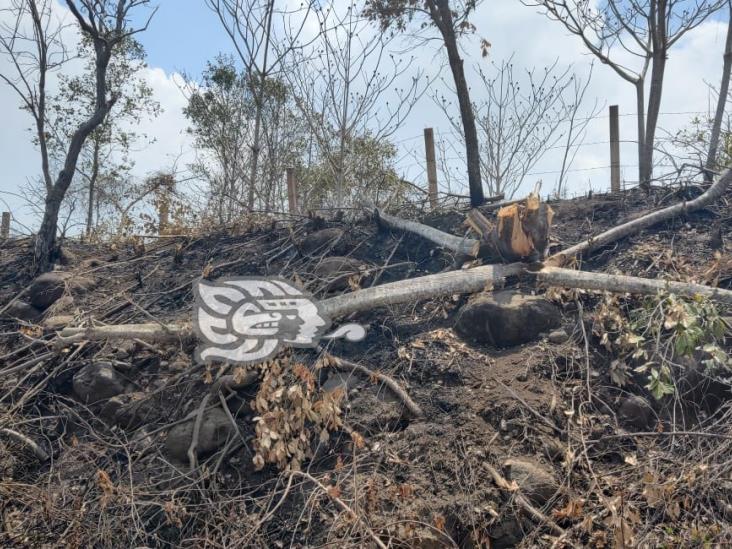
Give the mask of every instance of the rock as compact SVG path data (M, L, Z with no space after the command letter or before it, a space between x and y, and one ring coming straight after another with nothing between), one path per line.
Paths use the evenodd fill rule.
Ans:
M358 385L359 381L358 377L354 374L343 372L332 372L326 381L321 387L323 392L331 392L339 389L344 391L345 395L348 395L349 391L356 387Z
M46 318L43 322L43 327L49 330L53 331L60 330L74 322L74 315L56 315Z
M557 329L559 330L554 330L550 332L547 336L547 340L551 343L556 344L563 344L569 340L569 334L563 329Z
M36 323L43 317L43 312L35 307L23 301L18 300L14 300L10 305L3 315L12 318L32 323Z
M683 368L678 381L678 389L682 402L698 407L708 413L714 413L726 401L732 398L732 386L724 380L710 372L701 361L704 357L700 356L689 357L685 356L673 359Z
M525 536L526 529L522 525L515 517L509 516L505 516L498 522L492 526L489 531L489 535L491 539L491 549L507 549L517 546Z
M363 262L347 257L336 256L323 259L316 267L314 272L322 281L322 287L327 291L343 290L349 287L349 279L354 276L358 277L366 266Z
M153 404L146 393L142 392L134 392L114 396L107 401L101 411L102 416L108 420L116 424L126 428L131 428L136 427L143 423L155 420L159 415Z
M505 477L509 480L515 481L518 485L522 494L534 504L540 506L546 504L548 500L552 498L559 488L559 485L555 479L553 474L543 466L530 460L522 459L508 459L503 465Z
M201 424L198 441L197 450L197 456L207 455L224 445L229 437L235 434L233 427L226 413L220 408L214 408L204 413ZM174 426L168 433L165 444L166 453L179 461L188 462L188 450L191 444L195 421L195 417L184 423Z
M622 400L619 407L618 413L618 417L621 423L626 427L631 427L635 430L642 431L648 430L655 422L656 415L650 403L644 398L637 395L633 395Z
M62 296L65 291L65 284L66 276L60 272L48 272L37 277L31 284L29 291L29 296L31 304L38 309L45 310Z
M78 264L79 260L78 255L65 247L62 247L59 251L59 260L62 265L67 266Z
M74 302L73 296L69 295L64 295L56 301L47 309L46 313L49 315L54 316L62 314L66 314L71 313Z
M109 362L97 362L86 365L73 376L73 387L76 394L83 402L92 403L108 399L125 392L127 384L121 374Z
M501 291L486 295L481 295L467 303L459 312L455 327L456 332L463 337L482 343L486 343L499 347L509 347L533 341L543 332L558 327L561 321L561 315L559 309L548 301L540 297L523 295L512 291Z
M344 233L341 229L335 228L329 228L314 232L306 236L300 243L300 251L305 255L323 255L335 249L343 250L343 239Z
M67 285L72 293L78 293L82 294L89 291L94 288L96 284L96 280L90 277L77 275L68 276L67 281Z

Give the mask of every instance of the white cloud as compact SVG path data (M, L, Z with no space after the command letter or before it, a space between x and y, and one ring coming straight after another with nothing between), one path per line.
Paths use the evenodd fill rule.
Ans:
M480 59L478 37L484 37L492 43L490 58L497 62L513 54L516 67L546 66L558 58L562 64L572 64L579 75L586 75L593 58L587 54L579 39L569 35L558 23L553 22L517 1L489 0L483 3L473 18L478 31L476 36L465 39L466 68L470 74L475 64L488 62ZM667 67L662 113L706 111L708 107L708 93L705 81L716 84L720 76L726 23L710 20L687 34L672 50ZM185 133L186 123L182 111L186 101L178 86L182 76L151 66L144 75L165 112L154 121L141 124L140 130L155 138L156 142L137 151L135 174L140 177L152 171L169 168L178 156L178 167L183 168L193 157L190 137ZM39 155L31 143L31 136L27 131L32 119L18 108L19 102L6 85L0 85L0 161L4 169L0 173L0 198L8 203L15 214L26 224L36 223L21 207L21 201L14 197L20 185L40 172ZM422 129L430 125L443 135L450 131L449 122L426 95L394 138L399 144L405 174L419 184L424 184ZM596 63L593 79L587 98L588 108L596 98L602 103L619 105L621 114L621 140L635 139L635 98L632 86L618 77L610 68ZM590 184L597 191L609 187L609 170L596 168L609 164L609 145L602 143L581 148L570 177L570 191L585 192ZM418 65L434 73L443 57L435 55L434 44L414 50ZM608 121L604 113L588 127L587 143L608 141ZM667 130L673 131L683 126L689 117L682 115L663 115L659 123ZM559 155L550 153L535 168L535 172L550 172L559 169ZM621 165L637 164L635 146L628 142L621 147ZM546 189L554 183L554 175L547 174L529 178L524 192L540 177L544 179ZM471 76L473 99L479 99L481 91L476 79ZM636 170L631 167L623 169L623 176L630 180L636 179ZM443 77L450 81L449 69L444 65ZM7 70L7 61L0 59L0 70ZM433 91L441 89L441 83L435 82ZM185 65L185 59L176 62L177 66ZM160 32L153 28L147 32Z

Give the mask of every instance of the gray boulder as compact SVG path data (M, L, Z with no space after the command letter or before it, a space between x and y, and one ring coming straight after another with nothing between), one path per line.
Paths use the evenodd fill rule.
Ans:
M64 273L56 272L49 272L40 275L32 282L29 291L29 298L32 305L39 309L44 310L61 298L65 291L65 278Z
M18 300L14 300L5 312L3 316L33 323L37 323L43 316L43 312L35 307L23 301Z
M327 291L343 290L349 287L348 281L351 277L360 275L366 265L362 262L352 258L337 256L322 259L313 271L322 281L322 287Z
M303 238L300 243L300 251L305 255L324 255L332 251L338 250L339 251L343 250L343 241L344 233L341 229L335 228L329 228L317 231L310 234Z
M203 414L197 446L197 456L208 455L225 444L228 438L234 434L234 429L226 413L220 408L213 408ZM189 460L187 454L192 440L195 421L195 417L170 429L166 438L165 447L166 453L173 458L185 462Z
M460 310L455 326L456 332L465 338L499 347L510 347L536 340L540 334L558 327L561 321L561 314L557 307L545 299L535 296L527 296L511 291L502 291L479 296L469 302Z
M73 377L73 389L78 398L84 402L89 403L93 403L109 399L117 395L124 393L127 387L127 383L121 374L109 362L95 362L85 366L76 373Z

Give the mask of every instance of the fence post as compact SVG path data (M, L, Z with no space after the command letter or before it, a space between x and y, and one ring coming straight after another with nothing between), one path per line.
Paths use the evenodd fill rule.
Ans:
M611 176L611 192L620 192L620 153L619 130L619 114L617 105L612 105L609 107L610 129L610 154Z
M437 209L437 204L438 191L437 184L437 177L436 160L434 138L433 128L424 128L424 135L428 184L428 193L431 209Z
M287 189L288 199L288 208L290 214L298 214L297 193L297 184L294 173L294 168L286 168Z
M11 216L10 212L2 212L2 219L0 227L0 239L4 240L9 238L10 224Z

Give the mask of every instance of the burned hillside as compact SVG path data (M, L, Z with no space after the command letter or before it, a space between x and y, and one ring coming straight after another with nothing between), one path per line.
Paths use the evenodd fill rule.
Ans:
M729 306L716 300L665 293L644 295L563 288L538 282L530 267L480 291L460 292L350 312L336 322L356 321L368 329L363 341L324 340L318 349L287 349L257 368L195 363L195 340L187 331L193 312L192 282L236 276L279 276L309 291L322 302L403 281L415 286L423 276L468 272L478 264L416 235L391 229L365 211L336 218L323 215L276 221L262 217L208 234L125 240L95 245L66 240L57 270L35 279L29 272L33 241L20 239L2 242L0 393L0 539L6 546L287 546L472 547L655 546L662 543L721 544L731 542L732 482L728 461L730 446ZM732 289L730 193L709 206L674 217L590 253L576 267L597 274L619 274ZM550 203L554 211L550 255L656 209L698 197L703 188L622 192ZM460 238L466 234L465 211L457 209L427 213L406 209L391 214L423 223ZM134 331L141 325L159 327L160 337ZM482 213L493 223L496 209L489 206ZM98 337L105 327L116 335Z

